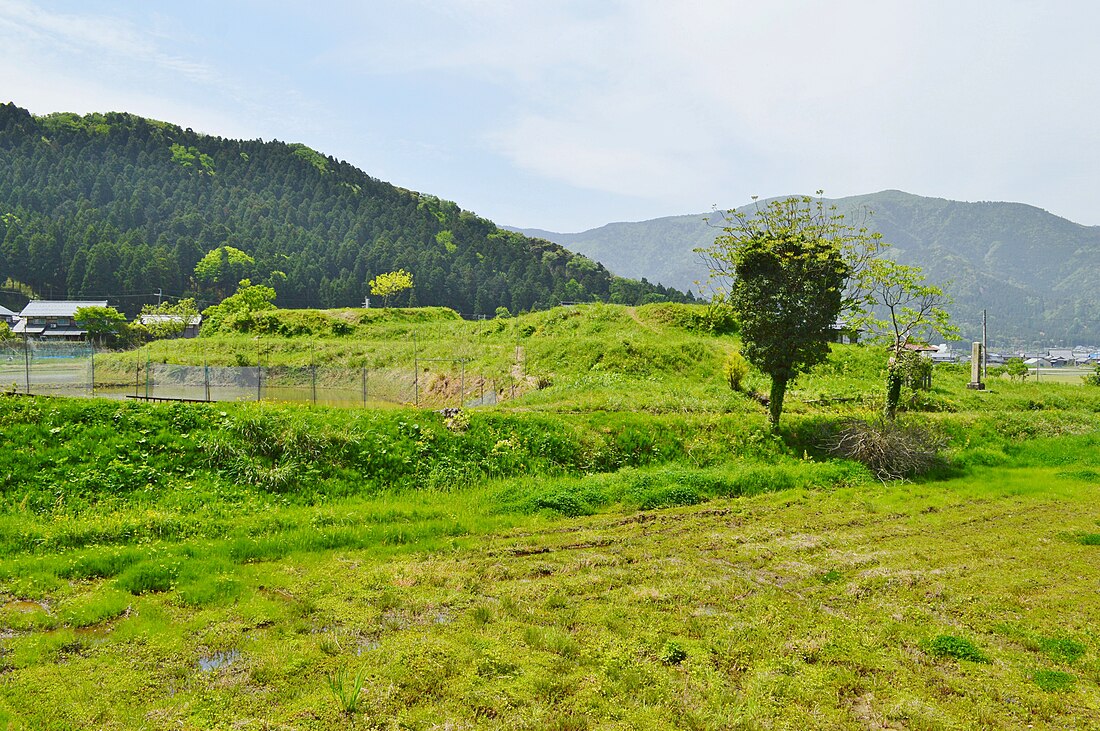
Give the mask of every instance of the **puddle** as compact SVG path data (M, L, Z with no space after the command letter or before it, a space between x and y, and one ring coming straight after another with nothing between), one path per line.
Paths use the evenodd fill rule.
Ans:
M44 602L39 602L28 600L13 600L5 602L2 606L3 610L27 613L42 611L49 613L49 606Z
M220 652L216 652L208 656L204 656L198 660L198 665L203 672L211 672L230 665L240 658L240 652L236 649Z
M377 649L381 646L379 642L371 640L362 641L357 645L356 652L356 656L361 656L366 652L372 651Z

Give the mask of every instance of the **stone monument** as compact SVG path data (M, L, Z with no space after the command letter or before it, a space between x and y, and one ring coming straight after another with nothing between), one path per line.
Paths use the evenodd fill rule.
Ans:
M972 342L971 369L971 380L967 385L967 389L980 390L985 390L985 385L982 381L982 365L983 355L981 342Z

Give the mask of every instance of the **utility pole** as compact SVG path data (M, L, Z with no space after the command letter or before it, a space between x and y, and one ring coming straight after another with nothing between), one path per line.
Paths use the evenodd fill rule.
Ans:
M983 309L982 330L982 376L983 382L987 377L987 310Z
M157 295L158 299L157 305L160 307L163 294L162 288L158 288L158 290L155 294Z

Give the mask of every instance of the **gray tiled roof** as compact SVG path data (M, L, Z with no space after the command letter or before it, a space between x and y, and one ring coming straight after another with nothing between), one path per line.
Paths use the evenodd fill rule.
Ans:
M0 306L0 316L9 317L14 317L17 313L1 305Z
M107 307L107 301L30 301L19 315L23 318L32 317L70 317L74 315L76 310L82 307Z

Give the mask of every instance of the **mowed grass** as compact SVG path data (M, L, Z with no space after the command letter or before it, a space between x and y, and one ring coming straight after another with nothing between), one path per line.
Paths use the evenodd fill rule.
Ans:
M15 728L762 728L1089 728L1100 722L1100 606L1093 601L1100 551L1073 538L1096 528L1095 483L1055 467L991 467L942 483L802 488L655 511L620 509L577 519L545 513L450 542L410 537L405 551L364 548L299 551L272 560L212 561L197 575L141 590L126 579L74 581L34 602L10 602L2 609L7 629L0 700ZM352 710L332 689L333 679L344 678L344 693L357 675L362 682Z

